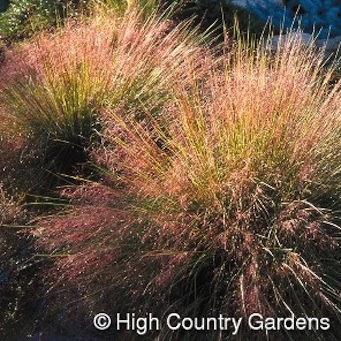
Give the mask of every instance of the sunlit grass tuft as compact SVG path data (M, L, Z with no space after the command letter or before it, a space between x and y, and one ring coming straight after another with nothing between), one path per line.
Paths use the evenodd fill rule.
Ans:
M329 89L333 69L324 70L323 54L315 51L312 45L304 48L294 33L273 53L262 46L251 49L241 41L213 67L205 82L198 82L192 69L183 70L192 81L191 87L179 81L173 83L173 104L161 113L162 121L148 117L148 127L144 123L124 122L115 112L112 116L121 129L121 137L108 137L126 156L120 165L123 170L122 180L136 196L138 210L144 213L155 223L144 238L146 250L156 262L164 257L162 273L153 282L159 291L169 290L172 307L192 316L197 316L224 313L230 316L248 316L255 311L267 316L329 316L340 321L340 210L341 206L340 167L340 117L341 111L340 80Z
M141 11L132 9L121 17L115 14L97 15L91 19L69 24L52 34L46 33L40 35L8 55L7 61L2 68L2 89L1 93L2 115L13 124L7 124L6 129L14 128L14 133L22 133L29 137L43 153L42 159L45 167L54 172L70 172L73 165L86 159L86 150L96 139L101 128L99 113L107 108L123 108L127 110L134 108L135 112L142 111L147 107L153 107L155 111L168 97L166 87L168 79L172 74L170 70L179 69L186 56L198 50L197 43L191 42L192 33L188 31L188 24L184 23L175 26L154 15L144 20Z

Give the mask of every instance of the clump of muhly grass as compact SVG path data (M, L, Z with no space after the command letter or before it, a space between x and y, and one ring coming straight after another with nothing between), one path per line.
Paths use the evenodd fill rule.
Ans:
M71 165L83 158L84 149L89 143L97 124L96 115L101 100L108 87L108 69L111 57L111 37L105 29L101 32L93 27L82 25L78 27L71 25L56 35L43 34L28 43L12 56L10 55L7 62L3 67L2 79L5 86L1 95L4 111L13 123L14 129L29 137L38 149L42 150L43 165L51 171L65 170L65 159Z
M51 172L70 172L74 164L83 161L87 158L86 149L97 135L101 127L98 113L106 107L112 108L120 106L126 109L139 107L141 111L147 107L158 108L168 96L165 89L171 69L180 68L185 56L198 49L194 43L190 46L191 34L187 32L188 24L184 23L175 27L154 15L144 22L139 11L133 9L122 16L95 16L87 22L70 23L58 32L51 35L47 33L40 35L9 55L5 64L2 68L2 84L1 98L3 115L12 120L14 128L29 136L43 153L43 165Z
M118 114L111 115L121 129L119 137L107 136L125 156L121 164L123 171L121 179L136 196L138 210L150 218L153 224L144 237L145 251L150 253L151 264L161 262L162 270L150 286L157 292L169 292L170 307L193 317L223 313L229 316L247 316L257 311L266 316L329 316L333 322L328 338L337 340L337 326L340 322L340 160L340 117L341 111L340 80L330 88L331 70L323 72L323 55L315 52L312 46L303 48L296 35L292 35L274 54L260 46L255 50L249 49L240 42L228 56L223 56L218 64L213 66L205 84L194 79L190 87L180 81L173 83L173 104L162 112L162 125L158 119L149 118L148 125L134 121L124 123ZM305 331L310 336L324 337L316 331ZM188 80L196 72L188 69ZM286 330L273 335L284 335Z

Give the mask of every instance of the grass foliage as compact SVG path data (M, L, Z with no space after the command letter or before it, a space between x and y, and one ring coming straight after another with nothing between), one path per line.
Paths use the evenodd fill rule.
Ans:
M170 296L176 308L192 316L216 314L222 311L245 316L257 311L267 316L293 314L297 316L324 316L328 310L336 320L340 318L340 226L340 106L340 80L331 90L329 83L333 70L322 73L323 57L315 53L312 46L303 49L294 33L274 55L261 45L255 50L240 42L210 70L210 74L203 83L193 79L190 88L180 82L174 83L173 104L162 113L163 120L151 119L148 125L123 120L118 114L112 116L122 130L122 136L111 139L125 155L122 166L125 171L121 179L136 196L136 207L150 218L154 225L143 239L145 251L163 263L161 273L152 283L161 286L160 291L170 288ZM186 69L191 75L195 74L195 70Z
M335 76L336 66L326 66L324 52L302 44L300 34L291 33L280 39L276 50L269 50L266 39L251 42L246 34L235 41L229 39L213 51L201 45L202 37L190 28L191 22L174 24L155 12L155 1L141 4L107 1L106 10L97 9L96 15L76 23L71 21L54 33L43 33L7 53L1 72L0 100L1 128L9 139L22 134L42 156L44 168L63 171L75 162L90 160L103 172L97 183L86 180L83 184L60 188L58 194L69 202L58 212L38 212L34 227L27 232L34 237L36 251L53 264L38 274L47 289L44 297L51 315L66 328L75 329L65 323L66 318L91 322L94 312L118 313L128 311L140 314L151 312L160 317L170 312L193 317L212 316L247 317L254 311L270 317L330 317L332 326L327 335L322 330L255 332L244 326L236 338L230 332L210 331L203 333L163 330L150 336L169 340L283 340L303 338L321 340L338 340L340 336L341 310L340 232L341 214L341 115L340 78ZM11 225L12 217L21 213L0 187L1 224ZM113 331L115 338L133 340L136 334ZM79 175L68 169L71 177Z
M3 87L1 98L4 109L4 117L13 123L7 125L6 130L11 127L29 137L37 148L42 151L45 167L54 172L64 170L65 158L68 158L71 165L84 160L84 150L98 134L101 125L98 113L106 108L129 107L139 108L160 106L167 96L165 85L171 74L170 70L184 63L183 46L189 45L185 54L195 53L196 43L190 43L190 35L186 33L187 24L181 24L175 27L162 22L155 16L146 21L142 21L142 11L132 11L123 17L100 17L88 23L70 24L58 34L42 34L9 55L3 69L1 76ZM179 63L173 64L174 59Z

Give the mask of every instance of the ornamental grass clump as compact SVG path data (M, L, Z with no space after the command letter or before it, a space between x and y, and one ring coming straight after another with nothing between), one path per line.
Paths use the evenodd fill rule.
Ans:
M11 125L7 123L6 129L14 128L15 133L20 133L30 138L34 148L43 151L42 157L44 166L53 171L65 171L66 161L71 165L83 159L84 149L89 143L98 124L96 120L96 112L99 108L101 100L108 89L110 75L112 52L112 30L105 26L101 31L94 25L79 24L79 26L71 25L57 34L43 34L11 53L3 67L1 100L3 104L3 112L12 121Z
M223 55L204 82L198 82L193 69L183 70L193 82L185 85L180 80L173 82L173 103L165 108L161 115L162 121L149 116L148 123L124 120L115 112L111 117L120 128L120 136L108 133L106 137L121 153L122 181L135 196L135 208L153 223L141 240L151 264L161 264L161 272L150 281L148 289L167 295L170 312L176 311L185 316L209 316L221 314L246 317L257 311L264 316L327 317L332 321L327 340L338 339L340 320L340 272L341 144L341 113L340 80L330 88L330 78L334 70L323 68L323 53L316 53L312 45L304 48L294 33L274 54L261 45L256 49L250 49L240 41L228 55ZM279 331L259 331L259 339L264 339L265 334L285 339L298 337L295 331L287 331L283 329ZM256 340L254 332L246 326L239 338ZM300 334L326 339L321 330L306 330ZM226 332L227 340L233 336Z
M152 107L155 111L167 98L166 85L171 74L170 70L178 68L184 63L184 56L195 53L199 49L196 43L190 43L192 34L188 32L186 23L175 26L154 15L147 20L142 20L141 12L132 9L121 17L109 13L105 16L99 15L83 22L70 23L55 34L44 33L8 54L6 62L2 67L1 78L2 82L0 95L2 116L14 123L5 125L7 130L14 127L15 135L19 131L29 137L37 149L42 151L43 166L52 172L69 172L76 163L86 160L87 156L86 150L90 143L95 142L101 127L98 114L106 107L134 108L137 113L139 108Z

